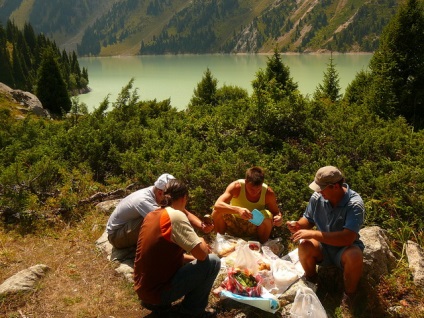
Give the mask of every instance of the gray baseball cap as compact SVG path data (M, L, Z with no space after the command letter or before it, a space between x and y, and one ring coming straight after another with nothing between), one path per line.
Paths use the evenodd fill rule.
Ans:
M333 184L338 182L344 178L343 175L339 169L333 166L326 166L319 169L316 174L314 180L309 186L313 191L319 192L325 189L328 185Z

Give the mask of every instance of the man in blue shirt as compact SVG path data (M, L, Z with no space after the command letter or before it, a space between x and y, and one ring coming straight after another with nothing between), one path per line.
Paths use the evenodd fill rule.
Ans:
M343 298L342 306L350 306L363 271L363 254L364 244L359 238L359 231L363 223L365 210L363 202L359 194L349 188L348 184L344 183L345 179L340 170L333 166L328 166L318 169L314 180L309 186L314 192L302 217L297 221L287 222L288 228L292 234L293 242L300 242L298 249L299 259L305 272L305 277L313 282L317 278L316 265L335 265L343 270L345 292Z

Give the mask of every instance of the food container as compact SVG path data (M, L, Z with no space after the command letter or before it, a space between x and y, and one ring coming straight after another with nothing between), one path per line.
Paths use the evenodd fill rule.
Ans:
M264 220L264 218L263 213L256 209L255 208L252 212L253 218L249 220L252 223L257 226L260 226Z
M248 245L251 250L255 251L260 252L261 246L260 242L256 241L248 241Z

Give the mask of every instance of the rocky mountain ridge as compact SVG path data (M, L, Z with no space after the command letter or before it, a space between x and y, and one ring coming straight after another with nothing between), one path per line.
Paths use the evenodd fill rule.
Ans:
M271 53L276 46L281 52L320 52L324 50L344 52L372 52L377 48L379 37L384 27L395 12L400 0L357 0L353 1L339 0L293 0L289 1L273 0L201 0L148 0L144 1L124 0L75 0L70 4L62 0L36 0L29 2L21 0L2 0L0 4L0 20L3 25L10 18L19 26L29 21L37 32L42 32L51 37L63 48L73 50L77 49L80 56L86 55L107 56L114 55L208 53Z

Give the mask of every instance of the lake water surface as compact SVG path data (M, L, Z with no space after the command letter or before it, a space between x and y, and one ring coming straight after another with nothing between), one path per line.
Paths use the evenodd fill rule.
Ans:
M90 111L98 107L105 97L110 96L109 101L114 103L121 89L134 77L134 87L138 89L140 100L150 100L155 99L159 101L170 98L172 106L178 109L185 109L189 102L197 85L201 81L205 71L209 68L214 78L218 79L218 88L224 85L233 85L246 89L250 95L253 89L251 83L255 78L256 71L266 68L267 59L271 56L263 55L168 55L164 56L99 57L79 58L79 65L88 69L91 92L87 94L79 95L80 102L86 103ZM330 54L302 54L298 55L282 55L282 62L289 67L291 76L298 85L300 92L305 95L314 93L317 85L323 82L323 74L326 70L330 59ZM333 62L339 75L341 89L343 94L348 84L352 81L358 71L367 69L372 54L333 54Z

